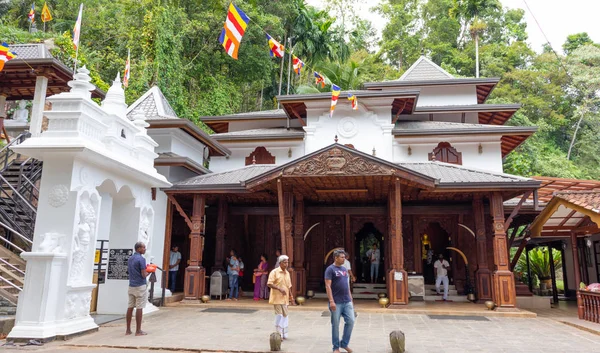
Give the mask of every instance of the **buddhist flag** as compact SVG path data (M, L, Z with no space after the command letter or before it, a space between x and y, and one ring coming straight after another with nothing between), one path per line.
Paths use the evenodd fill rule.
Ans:
M128 49L128 55L125 67L125 71L123 77L123 83L124 87L128 87L128 83L130 76L130 52Z
M6 62L15 58L16 54L15 53L10 51L9 48L8 44L4 42L3 41L0 45L0 70L1 72L3 68L5 63Z
M80 40L80 36L82 17L82 13L83 5L81 2L78 17L74 27L73 34L73 40L74 48L77 50L79 46Z
M301 71L305 65L303 61L302 61L297 57L293 55L292 57L293 61L293 69L295 73L300 77Z
M280 58L284 56L285 52L285 50L284 46L271 37L269 34L266 34L268 41L270 52L271 57L275 56Z
M30 10L28 14L28 17L31 23L33 23L35 20L35 4L33 3Z
M354 110L358 110L358 106L357 97L353 94L352 94L348 96L348 100L352 101L351 102L352 108Z
M41 14L41 19L44 23L52 20L53 19L49 9L45 1Z
M250 20L243 11L230 2L229 9L225 23L219 39L220 42L226 51L232 58L237 59L240 43Z
M341 88L338 86L334 84L332 84L332 97L330 111L330 117L332 117L340 94L341 92Z
M321 88L324 88L325 86L325 77L319 73L315 71L314 74L315 79L315 83L318 87L319 84L321 84Z

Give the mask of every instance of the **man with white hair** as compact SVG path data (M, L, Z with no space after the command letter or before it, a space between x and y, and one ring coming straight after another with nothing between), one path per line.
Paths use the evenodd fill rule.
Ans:
M285 255L282 255L278 257L279 267L274 268L270 273L268 278L267 285L270 289L270 294L269 303L274 305L275 315L275 323L276 331L281 334L282 339L287 339L288 335L288 305L294 305L294 300L291 289L292 285L290 274L287 270L289 263L289 257Z

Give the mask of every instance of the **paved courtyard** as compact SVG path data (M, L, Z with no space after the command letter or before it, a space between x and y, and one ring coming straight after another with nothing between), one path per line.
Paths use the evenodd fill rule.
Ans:
M433 352L437 353L444 352L596 352L600 351L600 336L561 323L549 318L517 318L495 317L432 318L426 315L363 312L359 312L351 344L355 352L391 352L388 341L389 332L399 329L405 332L407 339L407 353ZM144 337L124 336L124 320L117 320L101 326L98 332L75 338L69 341L49 343L43 347L27 347L34 350L53 352L114 352L124 352L134 348L139 353L149 349L156 349L196 351L269 352L268 336L273 330L273 313L268 310L251 310L236 312L231 308L199 307L173 307L145 317L144 328L150 335ZM290 313L290 339L284 342L282 351L296 353L321 352L331 352L329 317L322 311L295 310ZM20 351L26 348L9 349L3 347L7 352Z

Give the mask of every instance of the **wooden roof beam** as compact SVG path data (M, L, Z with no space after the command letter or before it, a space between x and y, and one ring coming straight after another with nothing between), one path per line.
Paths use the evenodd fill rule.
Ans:
M294 116L301 122L302 126L306 126L306 123L302 118L296 111L293 106L290 105L289 108Z
M403 99L403 103L404 102L402 106L398 111L396 115L393 120L392 124L395 124L399 118L399 117L406 106L408 101L407 99Z

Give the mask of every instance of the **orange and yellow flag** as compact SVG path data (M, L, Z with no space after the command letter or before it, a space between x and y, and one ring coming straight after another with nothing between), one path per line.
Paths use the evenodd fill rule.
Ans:
M41 14L41 19L44 23L52 20L53 19L49 9L45 1Z

